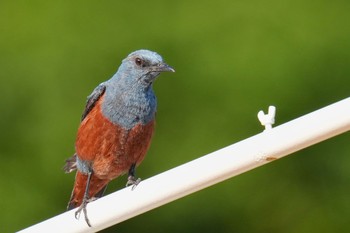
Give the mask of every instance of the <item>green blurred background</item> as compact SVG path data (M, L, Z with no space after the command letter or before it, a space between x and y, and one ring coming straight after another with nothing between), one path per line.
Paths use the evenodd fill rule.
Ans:
M144 179L263 131L256 117L257 112L273 104L277 107L277 125L349 96L350 72L350 2L346 0L323 1L299 0L236 1L228 0L206 1L110 1L45 1L41 0L23 1L2 0L0 4L0 72L1 76L0 95L0 175L0 232L13 232L64 212L72 189L74 175L62 173L63 161L74 152L74 139L86 98L96 85L112 76L125 56L136 49L145 48L159 52L176 70L176 74L163 74L155 85L158 101L157 127L152 146L145 161L138 170L138 175ZM350 159L349 132L288 157L234 178L104 230L104 232L280 232L349 232L350 200ZM108 193L122 188L127 179L123 177L109 185Z

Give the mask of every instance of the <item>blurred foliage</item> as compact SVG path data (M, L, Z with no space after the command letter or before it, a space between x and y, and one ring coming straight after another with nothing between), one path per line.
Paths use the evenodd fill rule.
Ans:
M74 174L65 175L61 169L65 159L73 153L75 136L86 97L97 84L111 77L125 56L136 49L146 48L159 52L176 70L176 74L163 74L155 85L159 103L156 134L146 160L138 170L138 176L146 178L262 131L256 116L257 112L272 104L277 106L277 125L349 96L350 77L350 2L345 0L323 1L300 0L234 1L225 0L209 1L89 1L19 1L2 0L0 4L0 68L1 72L0 99L0 165L1 205L0 232L12 232L27 227L64 211L72 189ZM299 152L294 155L239 176L105 230L104 232L284 232L349 232L350 200L350 159L349 132ZM123 177L109 185L109 192L122 188L127 178Z

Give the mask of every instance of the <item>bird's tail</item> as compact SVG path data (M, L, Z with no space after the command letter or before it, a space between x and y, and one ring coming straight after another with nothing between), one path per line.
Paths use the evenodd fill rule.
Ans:
M88 176L78 171L77 171L73 190L68 204L67 209L68 210L75 208L81 205L84 197L85 192L88 179L87 180ZM109 181L110 180L103 180L99 179L95 176L92 174L89 187L88 193L88 197L89 199L94 198L100 198L103 194L106 188Z

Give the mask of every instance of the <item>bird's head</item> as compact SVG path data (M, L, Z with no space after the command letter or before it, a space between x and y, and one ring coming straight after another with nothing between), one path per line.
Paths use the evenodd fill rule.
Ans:
M150 86L156 78L161 72L175 72L175 70L164 62L161 56L155 52L147 50L137 50L128 55L123 61L118 71L118 79L124 83L128 84L133 85L137 84L146 87Z

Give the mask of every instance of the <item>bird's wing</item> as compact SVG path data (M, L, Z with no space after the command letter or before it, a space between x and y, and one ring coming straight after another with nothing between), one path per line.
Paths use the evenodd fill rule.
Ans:
M76 154L74 154L74 155L68 158L65 162L66 162L63 168L63 169L65 173L69 173L77 169L76 160Z
M100 97L104 94L106 87L102 82L101 84L94 89L94 90L88 97L84 111L81 118L81 120L82 122L85 118L93 108ZM74 154L74 155L67 159L64 168L63 168L66 173L72 172L73 171L77 169L76 164L76 154ZM102 193L103 195L103 190Z
M93 108L94 107L96 103L99 99L104 93L106 89L106 87L103 82L101 84L94 89L94 90L88 97L84 111L81 118L81 120L82 122L85 118Z

